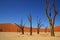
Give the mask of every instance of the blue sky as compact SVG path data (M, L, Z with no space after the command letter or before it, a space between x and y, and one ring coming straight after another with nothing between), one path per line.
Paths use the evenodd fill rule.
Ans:
M33 19L32 23L33 21L32 25L33 23L33 27L36 27L37 25L37 16L41 19L41 23L45 25L45 26L42 27L49 26L49 24L44 12L45 7L45 3L44 0L0 0L0 23L13 23L14 24L15 23L20 24L20 20L22 19L25 25L28 26L29 26L29 22L28 18L30 11ZM56 17L55 26L59 26L60 24L60 15L59 13ZM56 0L56 7L59 11L60 9L60 0Z

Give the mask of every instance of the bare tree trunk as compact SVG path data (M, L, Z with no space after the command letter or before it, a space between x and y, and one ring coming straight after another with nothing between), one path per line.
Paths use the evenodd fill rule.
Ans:
M30 35L32 35L32 17L33 16L29 15L29 19L28 17L30 24Z
M39 24L36 26L38 26L37 30L37 34L39 34Z
M37 34L39 34L41 26L43 26L43 24L41 24L41 21L38 17L37 15Z
M54 30L54 26L53 23L50 23L50 28L51 36L55 36Z
M55 2L55 0L53 1L53 5L51 7L55 8L54 9L54 16L52 18L51 13L51 9L53 9L49 7L49 4L50 0L46 0L46 13L45 13L49 21L50 25L51 36L55 36L54 31L54 24L56 16L58 13L56 9ZM49 14L51 15L48 15Z
M32 22L30 22L30 35L32 35Z
M21 18L21 25L20 23L22 34L24 34L24 30L23 21Z
M24 34L24 25L22 28L22 34Z
M24 34L24 26L21 25L23 24L19 25L15 23L21 30L22 34Z
M54 31L54 25L53 27L50 23L50 26L51 36L55 36Z
M54 29L54 25L53 21L54 23L53 19L49 19L50 27L51 36L55 36Z
M32 18L30 21L30 35L32 35Z

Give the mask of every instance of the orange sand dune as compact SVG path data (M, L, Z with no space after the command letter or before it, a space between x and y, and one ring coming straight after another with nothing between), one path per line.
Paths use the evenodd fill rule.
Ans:
M14 24L7 23L5 24L0 24L0 32L20 32L21 30L18 26ZM55 32L59 32L60 30L60 26L56 26L54 29ZM30 28L26 27L24 27L24 32L29 32L30 30ZM40 28L39 31L41 32L45 32L45 29L44 28ZM33 28L32 31L35 32L37 31L37 28ZM47 32L50 32L50 29L48 27Z
M56 26L54 29L55 32L60 32L60 26ZM24 29L25 32L29 32L30 29L26 27ZM40 28L39 31L41 32L45 32L45 29L44 28ZM37 28L33 28L32 31L35 32L37 31ZM48 27L47 32L50 32L50 28L49 29Z
M16 32L20 31L19 27L16 26L16 25L8 23L4 24L0 24L0 31L5 32Z
M60 26L56 26L54 29L54 31L58 32L59 31L60 33Z

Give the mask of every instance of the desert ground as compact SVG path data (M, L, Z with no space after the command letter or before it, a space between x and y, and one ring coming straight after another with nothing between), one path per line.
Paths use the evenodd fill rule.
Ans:
M51 37L50 34L50 32L46 33L44 32L40 32L40 34L38 34L35 32L33 32L32 36L28 33L30 32L25 32L24 36L23 34L22 36L21 32L0 32L0 40L60 40L60 32L55 32L55 37Z

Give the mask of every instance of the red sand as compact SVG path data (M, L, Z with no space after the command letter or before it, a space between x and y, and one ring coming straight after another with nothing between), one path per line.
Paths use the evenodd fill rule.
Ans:
M17 26L13 24L8 23L6 24L0 24L0 32L2 29L2 32L16 32L20 31L19 27L17 27Z
M20 32L21 30L18 26L14 24L7 23L5 24L0 24L0 31L5 32ZM56 26L54 29L55 32L60 32L60 26ZM24 27L24 30L25 32L29 32L30 30L28 27ZM42 28L38 30L40 30L40 32L45 32L45 29ZM37 28L33 28L32 31L35 32L37 31ZM48 27L47 32L50 32L50 29Z

